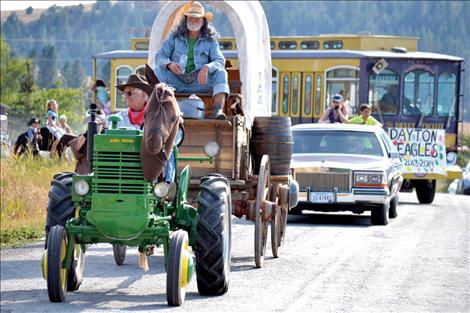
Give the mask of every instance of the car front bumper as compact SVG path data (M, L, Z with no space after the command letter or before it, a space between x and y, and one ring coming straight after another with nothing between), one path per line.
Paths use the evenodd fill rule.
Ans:
M390 191L387 189L367 189L363 188L357 189L352 188L351 192L343 192L333 193L333 199L330 201L325 201L321 202L317 201L311 201L311 197L308 197L308 191L303 191L299 192L299 200L304 206L309 205L313 210L317 209L326 208L330 211L338 211L349 210L347 208L361 208L369 206L375 206L389 203L390 199Z

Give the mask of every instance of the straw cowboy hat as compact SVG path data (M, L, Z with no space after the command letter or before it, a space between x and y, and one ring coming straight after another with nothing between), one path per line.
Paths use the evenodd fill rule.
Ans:
M137 88L144 91L145 92L150 96L153 92L153 88L148 84L146 78L143 76L139 74L131 74L125 84L123 84L115 86L117 89L123 92L126 86L127 87L132 87Z
M172 151L177 131L182 120L180 110L172 88L162 82L154 87L155 91L149 99L147 108L145 113L144 124L144 136L141 143L140 155L141 159L141 166L144 176L147 181L152 181L157 178L162 173L165 166Z
M210 21L211 19L212 21L212 16L213 16L211 12L205 13L205 9L199 1L191 1L189 2L188 2L182 7L182 11L185 16L196 18L200 18L204 17Z

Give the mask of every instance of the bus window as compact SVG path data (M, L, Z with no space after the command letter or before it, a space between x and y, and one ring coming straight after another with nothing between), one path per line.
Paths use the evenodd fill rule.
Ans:
M441 74L438 79L437 109L438 116L455 116L456 100L456 74L447 72Z
M115 85L118 85L125 84L128 78L132 73L132 69L128 66L122 66L116 69L116 80ZM122 97L122 94L117 91L116 92L116 109L124 109L127 107L126 104L124 97Z
M320 44L318 40L311 40L309 41L302 41L300 46L301 46L302 49L318 49L320 46Z
M283 78L282 95L282 112L284 115L288 115L289 111L289 75L287 74L285 74Z
M304 102L303 100L304 106L303 111L305 115L311 115L311 109L312 89L312 77L311 75L307 75L305 79L304 98Z
M404 115L418 115L423 114L426 116L432 115L433 111L433 107L434 99L433 101L434 87L434 76L425 70L419 69L406 74L404 80L404 88L403 111Z
M146 69L145 65L141 65L143 66L139 66L135 71L137 75L138 74L141 75L145 77L145 69Z
M318 118L321 114L321 76L319 73L316 77L315 97L315 114Z
M275 42L274 41L270 41L270 45L272 51L273 50L275 49Z
M350 108L354 108L358 105L359 79L359 70L355 68L343 66L332 69L326 71L326 100L325 105L328 105L335 94L341 94L345 101L345 103L349 110Z
M292 49L296 49L297 45L296 41L280 41L278 47L283 50Z
M148 50L149 48L149 42L136 42L135 46L135 50Z
M293 74L292 81L292 109L291 111L292 115L296 115L298 114L299 94L299 83L300 79L298 74Z
M219 45L221 50L232 50L233 44L232 46L232 42L228 41L219 41Z
M324 49L342 49L343 45L343 42L340 40L326 40L328 41L324 41L323 45Z
M278 99L277 95L278 91L278 73L277 69L273 68L272 69L272 113L276 115L277 115L278 111L277 109L278 107L277 99Z
M399 102L399 75L394 71L390 69L384 69L379 75L375 74L370 75L369 80L369 97L368 101L373 107L377 108L377 111L381 114L395 114L398 112Z

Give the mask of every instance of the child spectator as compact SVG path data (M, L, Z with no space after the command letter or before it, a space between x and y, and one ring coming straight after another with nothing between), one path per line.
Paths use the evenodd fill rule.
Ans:
M59 119L59 124L62 129L68 134L72 134L71 128L70 127L67 123L67 117L65 115L61 115Z
M103 80L99 79L98 78L92 88L92 89L95 93L96 97L96 105L97 103L99 109L101 109L105 112L106 116L110 114L110 99L109 92L106 88L106 86Z
M53 136L53 141L51 149L51 156L54 156L58 144L61 138L65 132L59 125L58 120L58 103L54 100L48 100L46 108L46 126Z

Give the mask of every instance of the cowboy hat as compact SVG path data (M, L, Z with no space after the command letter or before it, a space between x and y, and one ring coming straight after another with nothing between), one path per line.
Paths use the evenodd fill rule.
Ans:
M142 171L144 176L147 181L153 181L161 174L171 154L181 118L181 114L175 97L172 89L165 84L161 83L155 86L155 91L149 99L145 114L144 125L144 135L141 144L140 154Z
M139 74L131 74L125 84L123 84L115 86L117 89L123 92L126 87L133 87L141 90L145 92L149 96L152 94L153 90L151 86L149 86L145 77Z
M199 1L190 1L185 4L182 8L182 13L186 16L196 18L200 18L204 17L210 21L212 18L212 14L211 12L205 13L205 9Z
M40 124L40 120L36 119L38 118L33 117L27 124L29 126L30 126L34 123L36 123Z

